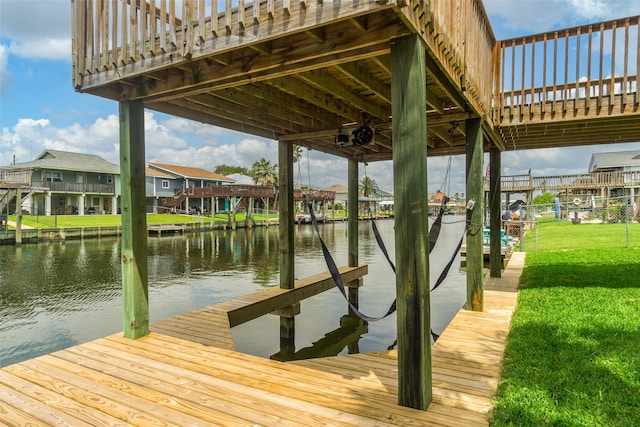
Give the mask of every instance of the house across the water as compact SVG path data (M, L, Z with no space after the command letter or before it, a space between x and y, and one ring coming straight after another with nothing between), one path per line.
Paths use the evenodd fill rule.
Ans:
M24 212L34 215L52 215L75 214L80 215L95 214L118 213L120 192L120 167L96 155L46 149L32 161L13 164L0 168L3 173L19 172L30 174L30 182L23 185L29 191L21 194L21 207ZM13 201L6 197L5 204L15 205L16 192L12 194Z
M224 185L234 184L235 180L225 176L201 168L150 162L146 171L147 188L146 192L147 204L147 212L165 213L170 212L207 212L225 210L229 210L229 199L219 199L219 206L212 206L211 197L207 197L201 192L194 190Z

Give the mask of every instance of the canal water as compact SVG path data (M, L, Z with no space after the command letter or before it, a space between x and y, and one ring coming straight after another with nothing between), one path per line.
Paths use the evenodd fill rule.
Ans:
M120 239L103 238L93 240L74 240L16 246L0 246L0 367L122 331ZM150 318L152 322L273 286L278 286L278 228L274 226L251 229L223 230L179 236L149 237L148 244ZM367 324L348 322L346 301L336 288L301 302L301 313L295 320L295 349L288 348L300 357L308 357L384 350L394 343L396 336L396 314L379 321ZM395 277L376 243L370 222L360 222L359 227L359 262L369 264L369 272L360 291L360 310L370 316L379 316L385 313L395 297ZM232 332L237 351L265 357L282 358L278 316L268 315L234 328ZM431 296L433 332L440 333L464 303L466 295L465 275L459 269L460 261L456 260L447 279ZM296 257L295 274L298 279L327 270L318 239L311 225L296 225L295 246ZM431 284L435 281L450 258L464 230L463 217L447 216L430 261ZM347 264L347 223L337 222L320 225L321 235L339 266ZM393 220L379 220L377 225L392 258L394 254Z

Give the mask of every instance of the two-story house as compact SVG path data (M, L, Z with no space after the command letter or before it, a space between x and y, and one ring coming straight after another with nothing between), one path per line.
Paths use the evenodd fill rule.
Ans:
M46 149L32 161L13 164L0 169L7 171L15 170L30 171L31 175L30 189L23 196L21 204L23 210L35 215L75 214L79 215L92 214L117 214L120 192L120 169L118 165L111 163L99 156L95 155Z
M147 200L147 209L151 212L155 211L159 212L170 211L192 212L197 211L203 212L229 210L228 199L219 199L220 206L211 206L211 197L197 196L203 193L194 190L215 186L232 184L236 181L225 176L199 168L150 162L147 169L147 188L146 192Z
M182 190L182 182L173 175L159 170L148 167L145 169L146 181L146 211L149 213L166 213L167 210L171 210L171 207L164 207L164 200L173 198L177 190Z
M588 172L594 174L600 174L607 179L597 179L600 185L601 195L606 198L613 197L628 197L631 204L637 207L637 199L640 194L640 150L593 153L589 165Z

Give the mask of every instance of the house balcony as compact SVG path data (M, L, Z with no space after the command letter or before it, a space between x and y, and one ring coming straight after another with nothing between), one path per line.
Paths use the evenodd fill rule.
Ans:
M31 184L32 170L6 170L0 169L0 188L8 188L27 187Z
M90 194L111 195L115 194L115 184L102 184L80 183L70 183L59 181L41 181L39 182L33 182L31 186L53 192L64 193Z
M259 136L295 143L343 157L365 160L391 159L391 47L395 39L414 34L422 37L427 54L426 68L428 100L425 109L428 117L430 154L463 153L465 148L464 119L490 116L492 109L492 61L495 41L481 0L371 0L358 2L267 0L243 1L184 0L178 9L175 1L74 0L73 7L73 84L76 90L119 101L142 100L145 108ZM364 123L375 128L375 141L365 146L337 147L335 139L338 130ZM458 123L456 132L451 132L452 123Z

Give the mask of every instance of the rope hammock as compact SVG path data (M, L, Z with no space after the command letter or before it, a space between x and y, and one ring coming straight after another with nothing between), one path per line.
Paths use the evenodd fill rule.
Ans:
M379 317L375 317L364 314L350 302L343 281L336 264L332 256L320 234L318 225L313 208L312 204L307 197L307 203L314 228L321 245L325 261L335 284L347 302L349 307L353 313L363 320L370 322L378 321L387 317L396 311L396 300L394 300L385 314ZM429 255L434 247L439 235L446 202L444 202L441 207L437 217L429 232ZM372 220L372 225L376 241L395 274L396 269L394 264L391 260L374 220ZM435 290L444 280L448 273L462 244L464 233L450 260L436 282L431 291ZM437 340L437 335L431 331L433 337Z

